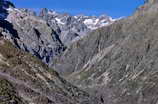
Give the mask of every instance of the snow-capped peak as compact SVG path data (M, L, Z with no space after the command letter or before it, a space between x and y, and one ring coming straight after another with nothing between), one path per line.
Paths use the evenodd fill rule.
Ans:
M56 20L58 24L64 25L65 23L60 20L62 19L56 18L54 19Z
M91 17L84 19L83 23L90 29L92 30L105 26L112 24L114 21L115 23L115 19L110 18L112 17L105 16L101 16L99 17L95 17L91 18Z
M111 17L107 16L108 15L94 16L76 15L74 16L67 13L61 13L51 10L46 9L42 9L40 13L40 17L46 20L49 24L59 35L62 42L66 44L71 41L77 39L79 37L85 36L88 32L92 32L91 31L101 27L110 25L111 24L116 21L116 20Z

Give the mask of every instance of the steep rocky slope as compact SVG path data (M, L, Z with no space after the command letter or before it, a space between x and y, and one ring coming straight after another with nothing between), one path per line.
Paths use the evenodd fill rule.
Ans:
M55 68L62 74L76 85L82 88L86 88L88 92L95 92L96 95L95 88L99 95L102 97L102 101L106 104L158 104L158 93L156 89L158 88L158 80L157 75L158 68L157 63L158 59L157 55L158 51L158 0L148 0L148 2L142 6L140 6L134 15L126 19L122 19L107 27L104 27L93 32L91 34L72 45L66 50L64 54L56 63Z
M0 104L32 104L30 103L37 104L91 104L95 104L99 103L96 99L92 99L88 94L74 86L69 83L61 77L52 69L48 68L48 66L44 64L38 59L31 55L27 53L17 49L7 40L4 40L1 36L0 43Z

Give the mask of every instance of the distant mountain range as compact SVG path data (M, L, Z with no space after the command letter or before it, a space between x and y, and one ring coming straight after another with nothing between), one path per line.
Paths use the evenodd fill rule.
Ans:
M51 27L58 33L61 40L64 44L68 45L72 42L79 39L79 38L84 36L93 30L94 30L101 27L110 25L111 24L117 20L111 18L111 17L104 15L98 16L100 17L93 16L89 16L81 15L73 16L67 13L58 13L54 11L49 10L45 8L43 9L42 9L39 16L48 22Z

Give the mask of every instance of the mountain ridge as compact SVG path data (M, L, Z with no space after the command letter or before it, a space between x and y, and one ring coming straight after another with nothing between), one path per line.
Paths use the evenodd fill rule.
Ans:
M59 35L62 42L67 45L69 42L69 40L71 44L71 41L75 40L75 38L79 38L87 34L96 29L101 27L110 25L111 24L117 20L118 19L112 19L111 17L104 15L98 16L93 16L77 15L73 16L67 13L60 13L50 10L43 8L40 12L39 16L48 22ZM55 27L53 26L54 24L55 26Z

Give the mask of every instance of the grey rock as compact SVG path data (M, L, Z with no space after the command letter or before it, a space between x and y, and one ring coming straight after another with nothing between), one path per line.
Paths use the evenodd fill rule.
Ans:
M5 21L12 25L12 27L16 32L10 34L5 34L5 37L11 41L14 40L16 40L16 42L17 47L24 50L29 52L36 56L44 62L49 65L51 65L53 62L53 57L57 56L64 51L66 47L64 46L56 32L47 24L47 22L37 17L35 13L31 11L26 9L21 9L11 8L7 10L8 14L8 15ZM6 28L8 27L3 23ZM15 43L14 43L15 41L13 41L14 45ZM16 33L16 35L12 35L15 34Z

